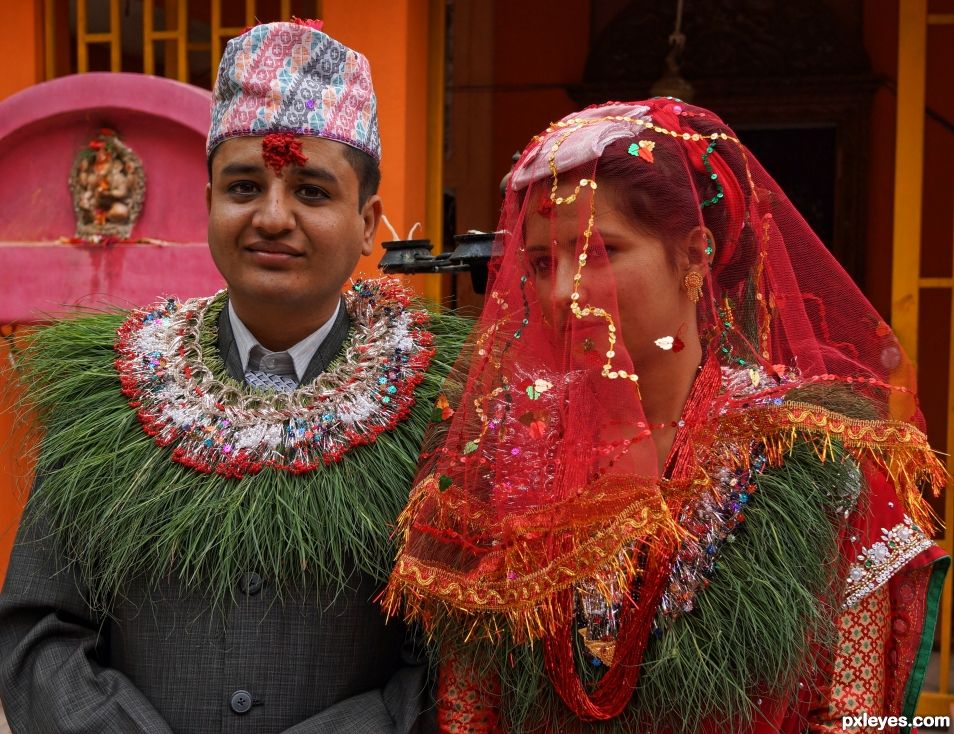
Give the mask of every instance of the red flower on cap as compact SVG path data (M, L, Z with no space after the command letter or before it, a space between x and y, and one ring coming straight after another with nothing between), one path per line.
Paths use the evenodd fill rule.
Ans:
M302 19L292 15L291 22L293 23L311 28L317 31L323 31L323 21L315 19Z

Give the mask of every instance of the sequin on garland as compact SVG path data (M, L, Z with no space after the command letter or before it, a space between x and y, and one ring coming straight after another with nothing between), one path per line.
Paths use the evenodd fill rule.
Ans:
M755 441L749 447L737 446L734 452L750 456L745 466L732 468L724 467L714 472L712 485L694 504L687 507L680 518L680 523L689 533L673 563L667 587L660 600L660 618L654 621L652 633L657 636L663 634L662 617L674 619L695 610L698 594L702 593L716 573L718 556L725 544L733 542L738 532L744 525L746 508L757 488L757 480L768 464L763 442ZM578 584L576 590L576 610L584 645L591 654L590 663L596 667L612 664L623 598L630 590L615 589L614 583L608 576L597 583L588 580ZM792 371L778 375L778 380L771 380L765 370L722 366L721 371L722 391L738 400L755 393L759 385L791 382L796 374ZM754 405L773 405L782 404L782 398L763 397L752 400ZM632 547L627 547L622 554L632 554Z
M201 333L211 306L224 300L226 294L180 302L170 299L149 310L137 310L120 326L115 347L119 355L115 363L123 389L145 430L161 446L172 446L171 459L202 472L213 472L237 478L269 467L301 474L338 461L353 447L371 443L407 417L414 402L414 388L421 382L433 356L433 335L425 329L429 317L426 311L408 309L412 295L396 279L359 280L344 296L352 324L352 335L344 349L343 357L312 383L289 393L262 393L230 379L217 377L203 356Z
M724 467L717 472L715 485L682 520L683 527L690 531L692 537L684 542L671 571L669 585L661 600L660 609L664 615L674 618L693 611L697 596L709 583L716 570L717 556L724 543L734 541L736 531L745 519L744 511L757 487L756 479L765 469L767 463L763 445L757 444L752 451L748 468L731 470Z

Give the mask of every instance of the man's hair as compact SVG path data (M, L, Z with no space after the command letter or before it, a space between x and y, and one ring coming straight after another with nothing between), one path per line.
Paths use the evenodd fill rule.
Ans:
M345 157L348 161L357 175L359 186L359 208L362 208L369 198L377 193L380 184L381 174L378 161L366 152L350 146L345 147Z
M377 193L380 183L381 175L379 163L370 154L343 143L344 147L344 156L355 172L358 179L358 206L360 210L370 197ZM207 168L209 183L212 183L212 162L218 149L218 146L212 150L211 154L207 159Z

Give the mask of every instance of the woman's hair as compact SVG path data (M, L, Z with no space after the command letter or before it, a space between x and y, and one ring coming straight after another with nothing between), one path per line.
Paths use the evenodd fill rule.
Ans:
M597 163L595 177L602 189L611 191L620 208L634 227L660 238L665 244L671 265L677 259L674 243L681 242L694 227L706 226L714 237L714 261L724 273L729 270L726 258L746 260L755 244L751 228L732 215L728 201L721 199L717 203L703 207L701 203L717 195L718 189L701 159L704 143L697 162L688 158L696 151L670 136L647 132L639 137L654 142L652 163L630 153L631 139L618 140L606 147ZM741 146L728 141L714 149L735 178L735 189L747 200L735 202L737 210L747 211L749 191L744 153ZM727 131L727 127L709 118L683 118L684 124L704 136Z

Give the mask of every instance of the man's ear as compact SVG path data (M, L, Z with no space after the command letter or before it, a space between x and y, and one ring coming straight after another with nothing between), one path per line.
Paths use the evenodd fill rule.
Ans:
M364 226L361 253L366 256L373 252L375 234L380 223L383 210L383 204L380 196L376 194L368 198L361 210L361 214Z
M211 212L211 197L212 193L211 188L211 183L207 183L205 191L205 196L207 207L207 212Z

